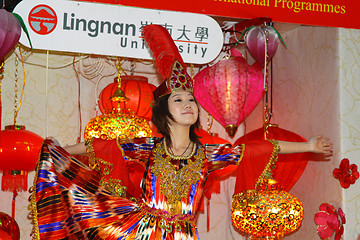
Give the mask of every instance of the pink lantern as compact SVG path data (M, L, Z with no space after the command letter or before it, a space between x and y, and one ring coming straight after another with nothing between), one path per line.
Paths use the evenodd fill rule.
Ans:
M247 33L245 39L246 44L251 54L259 64L263 67L264 67L265 63L265 50L266 42L266 32L268 35L268 42L267 46L268 56L270 60L274 55L277 49L279 41L279 37L277 33L273 27L269 26L260 26L262 27L257 26L250 29Z
M20 23L13 14L9 12L4 9L0 9L0 59L4 58L4 56L12 50L18 42L21 34L21 27Z
M210 67L208 67L199 72L194 78L194 94L197 100L205 110L209 112L216 120L224 126L231 137L235 135L238 126L252 111L261 99L263 92L263 76L259 64L249 65L243 57L237 51L237 56L222 60Z

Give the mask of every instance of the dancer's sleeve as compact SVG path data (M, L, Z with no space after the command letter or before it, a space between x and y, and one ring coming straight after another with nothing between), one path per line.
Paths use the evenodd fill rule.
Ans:
M254 189L257 184L265 178L271 177L272 171L275 167L276 162L278 158L278 154L280 150L278 143L274 140L263 140L259 141L250 142L246 143L244 153L237 169L236 177L235 194L250 189Z
M230 166L235 166L237 171L237 182L235 192L250 188L254 188L257 181L260 177L265 177L265 174L271 174L272 168L276 162L279 149L277 141L273 140L260 140L238 145L232 147L230 144L210 145L205 145L205 150L208 161L208 171L210 172L221 169L220 174L226 174L226 169L234 169L234 167L224 168Z
M118 139L110 140L106 140L95 138L87 143L87 150L89 154L89 163L90 167L102 173L103 180L108 182L105 184L113 186L113 182L119 182L118 186L125 186L128 194L135 197L139 197L141 195L140 182L143 175L143 166L149 158L155 139L149 138L145 138L133 139L125 142Z
M50 139L45 139L42 146L38 162L34 179L34 185L31 189L30 206L30 210L33 217L33 239L45 240L52 239L89 239L95 235L103 227L121 221L124 215L131 213L138 208L136 204L128 199L117 196L103 188L102 181L103 179L99 172L91 170L87 165L70 154L61 147L57 145ZM118 209L122 209L120 214Z
M238 165L241 161L244 155L245 148L244 144L233 146L230 144L205 144L205 152L207 160L207 168L209 173L216 170L222 169L228 166L233 165Z

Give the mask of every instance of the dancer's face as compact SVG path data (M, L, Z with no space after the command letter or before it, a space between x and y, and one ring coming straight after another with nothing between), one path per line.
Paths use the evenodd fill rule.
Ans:
M175 121L169 120L170 125L172 126L176 125L189 126L193 125L197 120L198 118L198 113L199 111L198 106L194 97L191 92L183 91L178 91L171 94L168 100L168 105L170 114L172 115Z

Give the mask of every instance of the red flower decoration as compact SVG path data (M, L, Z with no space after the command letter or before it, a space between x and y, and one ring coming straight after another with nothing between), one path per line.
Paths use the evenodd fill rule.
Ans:
M322 203L319 208L320 210L319 212L315 214L314 220L315 222L318 226L317 230L319 235L321 239L329 239L333 234L335 231L335 240L339 240L342 236L344 231L343 223L344 225L346 222L345 216L341 208L340 207L338 211L337 212L333 205L326 203Z
M357 170L357 165L353 164L349 165L349 160L346 158L344 158L341 162L339 168L335 168L333 171L333 174L336 179L339 179L341 186L346 189L349 188L350 185L355 183L355 182L359 177L359 173Z

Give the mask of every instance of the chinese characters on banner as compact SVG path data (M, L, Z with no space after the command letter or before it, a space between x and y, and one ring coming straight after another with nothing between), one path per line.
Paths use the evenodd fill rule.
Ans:
M190 13L164 11L107 4L58 0L44 0L40 3L35 0L22 0L13 11L24 19L32 42L35 49L51 50L67 52L76 52L144 59L153 59L142 36L142 27L149 24L158 24L163 26L168 30L186 63L205 64L215 59L221 51L223 43L223 36L221 28L215 20L207 15ZM23 33L19 42L29 47L27 36Z

